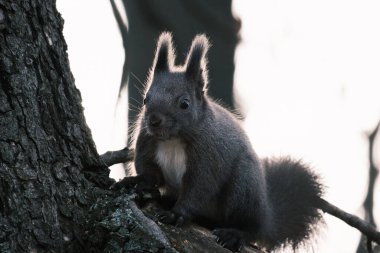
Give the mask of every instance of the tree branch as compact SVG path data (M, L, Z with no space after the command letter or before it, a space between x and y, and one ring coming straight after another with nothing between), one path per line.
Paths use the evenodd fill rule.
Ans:
M121 14L117 7L115 2L114 0L110 0L111 5L113 13L115 17L115 19L117 23L120 33L122 37L123 43L123 45L126 45L127 38L127 34L128 28L126 24L124 22L121 16ZM125 6L124 7L125 9Z
M376 226L376 225L373 213L373 199L375 184L379 171L374 161L374 145L376 136L379 130L380 124L380 120L379 122L374 130L370 133L368 137L369 145L369 161L370 165L369 170L369 180L367 194L366 198L363 205L365 209L367 218L370 223L374 226Z
M123 21L120 10L118 9L116 5L115 0L110 0L111 5L113 13L119 29L125 54L126 55L127 46L128 42L128 28L127 24ZM120 85L119 90L119 96L118 101L120 98L121 92L123 88L127 85L128 75L129 77L128 65L128 61L127 57L125 57L123 67L122 76ZM123 4L124 10L126 10L126 2L122 0Z
M109 151L100 156L100 160L102 163L102 165L104 165L108 167L114 165L114 164L130 162L133 161L134 157L134 150L127 147L124 148L124 149L116 151Z
M367 236L370 241L373 241L380 245L380 232L376 230L376 228L369 223L363 220L357 216L353 215L342 210L323 199L320 199L320 209L324 212L328 213L343 221L349 225L357 229L361 232Z

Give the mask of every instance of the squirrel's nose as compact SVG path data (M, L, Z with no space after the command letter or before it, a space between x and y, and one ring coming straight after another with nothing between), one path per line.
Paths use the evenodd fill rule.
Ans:
M155 127L156 128L161 126L163 122L163 117L161 115L157 114L152 114L149 118L149 124L151 127Z

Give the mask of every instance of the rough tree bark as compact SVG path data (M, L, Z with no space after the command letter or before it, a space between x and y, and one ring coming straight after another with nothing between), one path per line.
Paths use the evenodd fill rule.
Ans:
M89 183L84 177L80 170L90 164L96 163L98 156L88 128L84 119L79 90L74 87L74 79L70 71L66 51L67 47L62 34L63 21L55 6L55 1L36 0L10 1L0 0L2 22L0 33L0 229L0 252L8 252L79 251L82 247L79 240L84 232L83 226L88 207L95 197L89 190Z
M98 155L89 130L85 122L80 94L74 84L74 79L70 71L67 53L67 47L62 34L63 21L56 8L54 0L0 0L0 252L206 252L228 252L213 241L209 233L195 229L179 229L155 223L152 219L148 218L154 210L147 210L145 215L136 204L137 200L147 198L132 191L127 192L124 190L116 192L108 190L113 181L108 178L109 171Z

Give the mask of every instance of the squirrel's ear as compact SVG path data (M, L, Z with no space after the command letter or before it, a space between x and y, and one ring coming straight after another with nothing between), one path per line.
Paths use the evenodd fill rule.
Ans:
M207 73L207 60L206 56L210 45L208 39L203 33L202 35L197 35L194 39L186 61L186 75L188 78L193 80L200 84L203 87L207 85L208 78Z
M154 62L153 67L154 72L161 71L166 71L170 70L174 63L174 58L175 56L172 44L172 37L171 33L167 32L163 32L158 39L156 53Z

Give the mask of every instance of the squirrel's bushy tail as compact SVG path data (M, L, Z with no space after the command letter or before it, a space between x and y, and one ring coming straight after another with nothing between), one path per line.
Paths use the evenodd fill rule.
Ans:
M323 192L323 187L318 176L300 161L291 160L293 159L286 157L285 158L265 159L263 162L265 168L268 191L273 212L274 240L268 242L271 248L273 249L289 245L295 249L306 242L311 238L319 224L321 223L322 215L318 208L321 196Z

